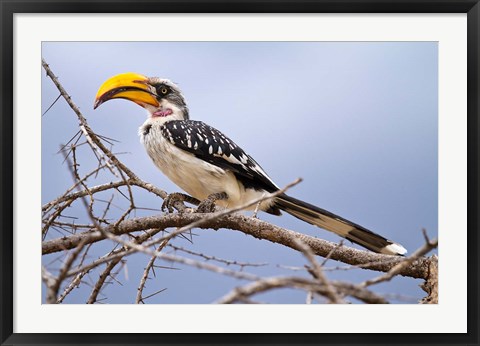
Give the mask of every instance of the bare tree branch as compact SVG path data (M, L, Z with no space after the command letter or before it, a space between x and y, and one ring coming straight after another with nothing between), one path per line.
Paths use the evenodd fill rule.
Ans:
M59 273L58 277L54 279L51 275L48 276L48 280L46 282L48 291L47 296L47 302L52 304L57 303L57 296L60 286L63 281L67 276L67 274L73 263L79 255L82 250L86 244L82 242L77 245L75 250L67 258Z
M137 288L136 304L139 304L144 302L142 296L146 281L148 278L149 272L153 267L154 263L157 258L156 256L152 256L145 269L140 282L138 289ZM168 240L164 240L160 245L156 251L158 253L164 249L168 242Z
M98 280L97 281L94 286L91 294L87 301L87 304L94 304L97 300L97 298L101 290L104 285L106 280L111 273L112 271L122 259L122 257L119 257L109 262L104 270L100 275Z
M236 288L215 302L219 304L230 304L250 297L255 294L278 288L290 288L292 287L314 292L327 296L328 295L327 290L324 285L312 280L298 277L275 277L258 280L242 287ZM339 282L332 282L336 290L346 295L350 295L356 298L369 303L382 304L388 303L385 299L368 290L359 288L353 285Z
M325 295L331 303L337 304L344 303L343 301L325 275L321 266L317 261L314 254L310 248L300 240L296 240L297 245L311 264L312 266L310 271L313 276L319 281L319 283L325 286Z
M295 240L299 239L309 246L316 255L326 257L335 249L330 258L351 265L362 265L371 270L387 272L397 264L403 261L402 257L374 253L344 246L339 248L337 244L276 226L264 221L239 214L234 214L203 222L199 229L213 229L217 230L223 228L242 232L259 239L264 239L299 251ZM111 226L104 227L105 231L115 235L119 235L155 228L164 230L171 227L183 227L197 221L204 219L205 215L196 213L175 214L161 215L125 220L115 228ZM48 254L73 248L81 241L86 238L86 243L96 242L105 238L99 231L91 231L43 242L42 247L42 254ZM428 275L429 259L425 258L418 258L400 272L400 275L426 279Z
M228 266L233 265L241 267L239 268L250 267L258 267L265 266L268 264L266 263L256 263L242 262L235 260L228 260L216 257L217 256L212 256L201 253L198 253L194 251L181 247L170 244L167 246L177 251L179 251L199 257L203 258L207 261L214 261L226 264Z

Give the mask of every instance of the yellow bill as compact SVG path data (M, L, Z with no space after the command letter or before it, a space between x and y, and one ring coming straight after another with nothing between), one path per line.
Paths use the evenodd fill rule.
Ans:
M111 99L120 98L126 99L134 102L143 107L146 105L158 106L159 104L155 96L151 93L147 84L148 79L145 75L129 72L125 73L119 74L108 79L101 85L97 93L94 105L94 110L103 103Z

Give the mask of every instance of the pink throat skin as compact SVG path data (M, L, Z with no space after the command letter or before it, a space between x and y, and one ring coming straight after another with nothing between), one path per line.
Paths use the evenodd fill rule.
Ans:
M152 115L152 117L165 117L172 114L174 112L170 109L162 109L155 111Z

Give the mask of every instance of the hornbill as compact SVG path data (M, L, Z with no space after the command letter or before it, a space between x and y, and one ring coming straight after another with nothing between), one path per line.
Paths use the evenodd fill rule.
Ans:
M257 162L232 140L216 129L202 122L189 119L189 111L184 97L177 85L166 79L150 77L135 73L123 73L106 80L100 87L97 93L94 108L111 99L123 98L132 101L147 110L148 118L139 129L140 138L148 154L158 168L172 181L195 199L201 201L200 206L211 210L215 203L228 208L239 206L260 198L266 193L271 193L280 190ZM259 209L271 214L280 215L282 210L308 223L323 228L375 252L394 255L404 255L407 251L403 246L387 239L359 225L318 207L282 193L273 198L260 203ZM187 200L187 195L177 193L169 195ZM167 198L162 206L172 210L170 205L171 201Z

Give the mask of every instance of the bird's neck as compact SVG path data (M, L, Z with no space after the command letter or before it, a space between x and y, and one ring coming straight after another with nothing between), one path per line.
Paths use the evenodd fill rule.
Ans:
M167 122L177 120L185 120L187 119L182 112L175 112L171 114L163 117L161 116L154 116L150 115L147 119L144 124L158 125L160 126Z

